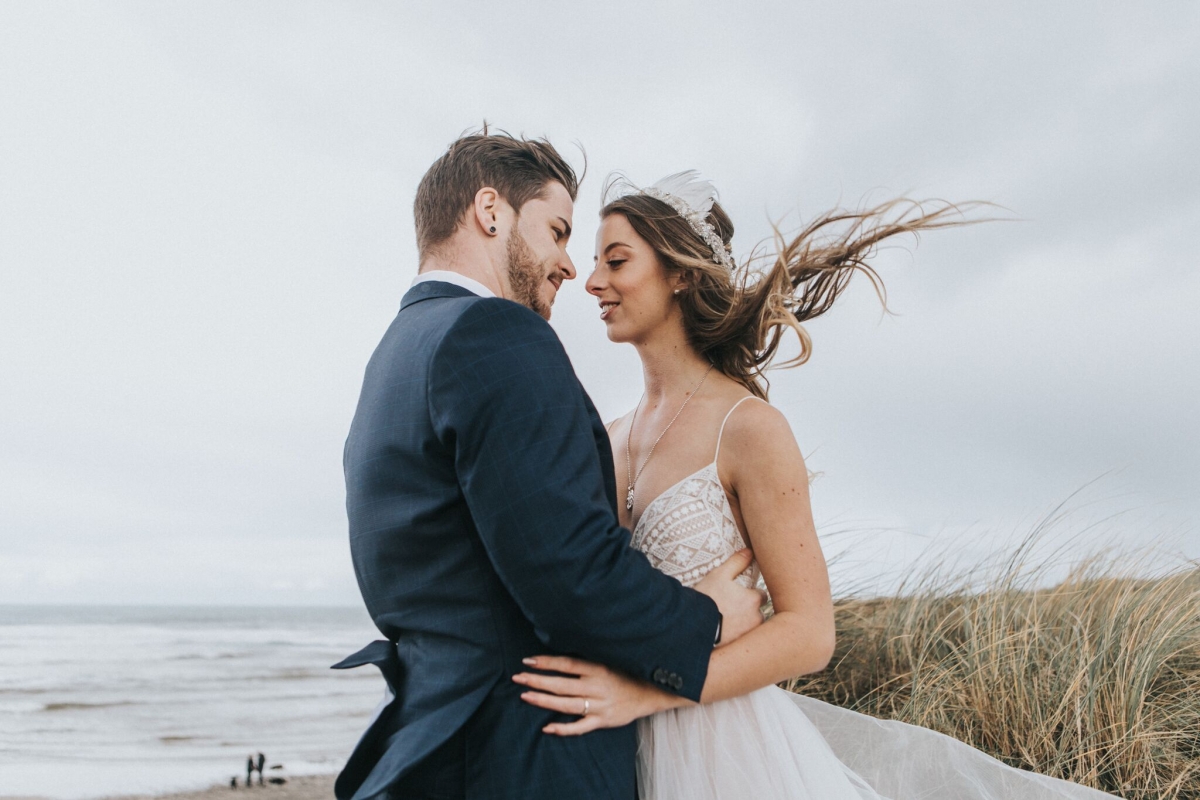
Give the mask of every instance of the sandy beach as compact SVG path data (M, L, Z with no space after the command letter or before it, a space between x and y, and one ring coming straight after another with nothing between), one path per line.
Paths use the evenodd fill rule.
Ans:
M328 800L333 797L334 775L290 777L285 785L270 785L248 789L240 786L235 790L226 785L215 785L207 789L182 792L156 796L150 795L126 795L112 798L108 800L147 800L152 797L156 800ZM44 800L36 797L11 797L4 800Z
M236 790L226 785L217 785L205 790L190 791L159 796L156 800L328 800L333 797L335 775L323 775L319 776L305 776L289 778L287 784L248 788L239 786ZM146 800L146 796L125 796L111 800Z
M335 775L322 775L318 776L304 776L289 778L287 784L248 788L239 786L236 790L226 785L217 785L205 790L192 791L159 796L156 800L328 800L333 797ZM126 796L112 800L146 800L146 796Z

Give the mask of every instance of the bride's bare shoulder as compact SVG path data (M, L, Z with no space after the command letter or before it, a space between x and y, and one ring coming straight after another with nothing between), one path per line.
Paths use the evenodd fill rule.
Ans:
M780 464L796 465L803 463L800 451L789 422L782 412L762 399L746 397L728 416L721 439L721 471L732 476L739 474L745 478L757 470Z
M765 400L751 396L744 399L728 418L726 426L726 436L738 440L745 440L749 443L757 443L764 439L781 436L794 440L790 424L782 412Z

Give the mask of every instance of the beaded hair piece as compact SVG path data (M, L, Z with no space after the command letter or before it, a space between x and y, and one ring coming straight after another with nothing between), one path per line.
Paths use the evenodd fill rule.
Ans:
M717 197L717 192L712 183L702 178L696 170L688 170L667 176L649 187L638 191L666 203L684 219L692 229L711 249L714 261L732 272L735 268L731 253L707 218Z

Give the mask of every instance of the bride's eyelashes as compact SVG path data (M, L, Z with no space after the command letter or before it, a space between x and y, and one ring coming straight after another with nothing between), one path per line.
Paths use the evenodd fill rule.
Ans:
M609 260L605 262L609 269L617 269L622 264L626 262L626 259L616 259L612 260Z

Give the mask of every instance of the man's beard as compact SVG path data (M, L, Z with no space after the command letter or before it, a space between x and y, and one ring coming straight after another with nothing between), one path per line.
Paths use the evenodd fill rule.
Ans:
M537 262L535 255L515 226L509 235L506 251L508 277L513 300L529 308L549 321L551 314L550 305L542 299L540 291L547 278L545 268Z

